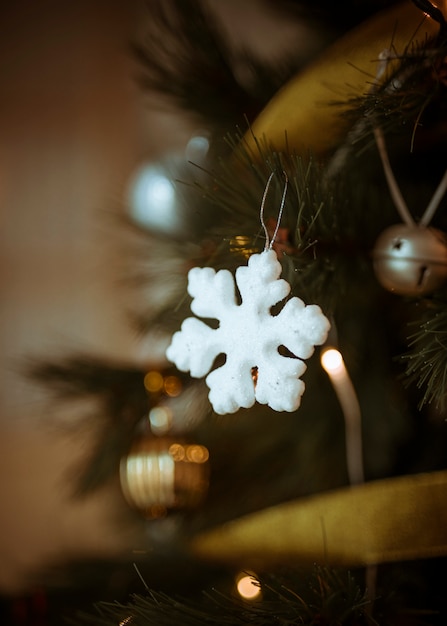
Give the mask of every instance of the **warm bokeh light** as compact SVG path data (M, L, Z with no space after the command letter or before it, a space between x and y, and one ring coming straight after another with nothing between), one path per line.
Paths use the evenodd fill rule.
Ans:
M209 450L204 446L196 444L184 445L177 443L173 443L169 448L169 453L175 461L184 461L194 463L206 463L209 458Z
M261 589L259 583L256 578L253 574L249 574L245 572L238 575L236 585L237 590L240 596L245 599L252 600L258 598L261 594Z
M340 352L337 349L331 348L323 351L321 355L321 362L322 366L329 375L333 375L341 372L344 368L343 358Z
M252 254L257 252L257 249L253 248L252 238L244 235L239 235L234 237L230 241L230 251L238 253L243 255L244 257L249 258Z
M172 376L167 376L164 380L164 389L167 394L172 397L176 397L181 394L182 388L182 381L176 376L170 375Z
M160 372L156 371L149 371L144 378L144 385L147 391L151 393L155 393L161 391L164 383L164 379Z
M183 461L185 458L186 454L185 447L182 445L178 443L174 443L170 445L169 449L169 453L174 460L175 461Z
M190 445L186 447L186 459L191 462L198 463L206 463L209 458L209 453L208 449L204 446L200 445Z

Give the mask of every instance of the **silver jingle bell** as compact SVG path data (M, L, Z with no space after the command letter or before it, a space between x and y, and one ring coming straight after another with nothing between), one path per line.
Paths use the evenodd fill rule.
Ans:
M447 279L447 239L445 233L433 228L398 224L387 228L377 239L373 252L374 271L380 284L388 290L397 294L411 296L421 296L432 292L441 287Z

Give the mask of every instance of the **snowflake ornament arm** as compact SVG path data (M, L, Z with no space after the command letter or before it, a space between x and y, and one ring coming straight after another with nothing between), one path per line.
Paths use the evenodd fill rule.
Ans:
M242 408L249 408L257 401L279 411L294 411L299 407L305 384L299 377L307 370L303 360L312 356L315 346L325 343L330 325L318 305L305 305L297 296L288 300L278 315L271 315L271 308L290 294L290 285L280 277L281 267L274 250L268 249L249 258L248 265L237 268L235 277L242 301L238 305L233 275L227 270L216 271L210 268L193 268L188 274L188 291L192 298L191 309L198 317L216 319L220 324L215 330L196 318L187 318L179 331L174 334L166 355L181 371L189 371L193 377L203 377L210 371L217 356L226 354L226 362L206 376L206 382L210 390L209 399L217 414L233 413ZM284 356L277 349L284 346L294 357Z

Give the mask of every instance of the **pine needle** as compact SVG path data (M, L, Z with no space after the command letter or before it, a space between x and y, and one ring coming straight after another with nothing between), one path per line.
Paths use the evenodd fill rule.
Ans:
M415 382L417 387L424 390L420 403L420 409L426 404L433 403L438 410L444 411L446 407L447 395L447 308L445 302L434 300L427 304L422 318L418 323L419 329L409 337L409 351L401 357L407 364L406 370L407 386Z

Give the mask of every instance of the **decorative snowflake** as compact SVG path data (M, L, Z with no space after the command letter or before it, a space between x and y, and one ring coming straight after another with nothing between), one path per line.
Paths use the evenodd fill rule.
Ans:
M314 346L325 342L330 326L318 305L306 305L297 297L290 298L277 315L272 315L271 308L287 296L291 288L287 281L279 278L282 269L275 252L269 249L259 254L252 254L247 265L237 268L235 277L242 301L238 304L233 275L227 270L216 271L211 268L192 268L188 275L188 293L192 296L191 311L199 317L219 320L219 328L212 328L193 316L184 320L180 330L174 334L165 355L182 371L189 371L192 377L200 378L208 374L206 382L210 390L209 399L217 414L235 413L239 408L250 408L256 401L278 411L294 411L299 407L305 384L299 377L305 372L306 366L302 359L307 359L314 353ZM217 356L226 354L226 363L209 373ZM282 345L293 356L285 356L278 351Z

